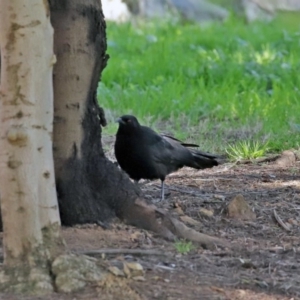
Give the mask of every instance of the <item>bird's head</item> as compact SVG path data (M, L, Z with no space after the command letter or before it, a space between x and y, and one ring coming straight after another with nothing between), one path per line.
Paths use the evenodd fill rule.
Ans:
M128 132L133 131L138 128L140 127L140 125L136 117L131 115L123 115L116 120L119 124L119 131L124 131Z

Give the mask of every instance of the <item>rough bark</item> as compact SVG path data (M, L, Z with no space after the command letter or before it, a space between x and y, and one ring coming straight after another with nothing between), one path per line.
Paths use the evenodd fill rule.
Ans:
M0 115L1 122L0 131L0 176L1 208L4 236L4 261L6 269L6 274L12 281L8 282L11 288L16 287L23 290L28 288L24 282L31 281L31 287L41 287L52 290L51 279L48 263L57 253L61 241L59 233L60 221L55 185L52 145L53 100L52 85L52 67L55 62L55 56L53 52L53 29L50 23L49 8L46 1L34 0L24 2L20 0L1 0L0 5L0 38L1 56ZM6 282L3 273L0 277L1 283Z
M67 225L90 222L104 222L116 214L121 218L134 217L129 215L126 208L130 210L138 196L139 192L135 185L131 183L127 176L118 170L116 166L105 158L101 143L101 124L105 125L105 120L103 112L98 105L96 97L97 87L100 75L107 63L106 46L105 24L100 0L68 0L64 1L56 0L50 1L52 23L55 29L55 52L57 56L57 63L54 70L55 119L54 130L54 152L56 171L57 185L62 222Z

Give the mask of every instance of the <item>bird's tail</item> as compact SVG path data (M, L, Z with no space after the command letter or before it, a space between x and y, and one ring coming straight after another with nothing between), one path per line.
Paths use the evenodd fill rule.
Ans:
M189 149L194 159L193 164L191 167L198 169L213 168L211 167L216 166L219 164L217 160L218 157L219 156L208 153L193 149Z
M189 160L189 162L185 162L185 165L194 168L198 169L213 168L211 167L216 166L219 164L217 160L219 156L204 152L196 149L191 149L194 147L199 147L198 145L189 143L185 143L171 136L167 135L162 135L165 140L172 145L176 145L180 144L188 149L188 151L192 154L193 158L193 160Z

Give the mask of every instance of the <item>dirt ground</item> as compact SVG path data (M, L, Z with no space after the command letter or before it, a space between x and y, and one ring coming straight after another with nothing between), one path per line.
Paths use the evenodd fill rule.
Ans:
M144 280L140 281L119 277L109 276L105 283L90 287L79 293L70 295L53 295L39 298L27 297L18 297L0 294L0 299L6 300L53 299L63 300L90 299L214 299L284 300L300 299L300 164L299 160L289 167L280 167L273 162L256 164L226 164L207 170L199 171L185 168L169 176L166 181L167 197L165 201L158 203L160 185L159 181L141 183L146 199L167 210L184 221L188 221L188 225L204 233L225 239L230 242L231 248L207 250L195 244L193 249L187 254L183 255L177 252L174 245L149 232L125 225L116 220L108 230L96 225L89 225L63 229L63 234L70 249L74 252L83 252L105 248L112 249L125 249L124 253L100 255L96 256L108 266L118 265L125 261L141 263L145 272ZM241 221L230 218L224 213L226 205L238 194L242 194L256 216L255 220ZM127 254L126 249L156 250L161 252L151 254L147 253ZM274 217L274 209L279 219L285 224L281 225Z

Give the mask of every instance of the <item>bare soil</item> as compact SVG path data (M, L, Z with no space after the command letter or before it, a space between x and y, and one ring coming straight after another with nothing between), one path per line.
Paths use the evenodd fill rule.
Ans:
M167 197L165 201L158 202L160 186L159 181L141 183L146 199L167 210L184 221L192 219L197 222L186 224L204 233L225 239L231 243L231 248L208 250L194 244L194 249L184 255L177 252L174 245L149 232L125 225L116 220L107 230L95 224L63 229L63 235L70 249L74 252L82 252L104 248L115 249L161 250L164 254L129 254L125 253L98 255L99 260L108 265L115 265L124 261L141 263L145 271L144 282L110 275L105 283L90 287L79 293L68 295L55 294L45 297L24 297L0 294L0 299L6 300L19 299L27 300L32 299L58 300L85 299L214 299L284 300L300 299L300 164L298 160L293 166L281 167L273 162L257 164L226 164L208 170L200 171L185 168L169 176L166 181ZM230 219L225 213L227 204L238 194L243 195L257 217L254 221L243 221ZM274 210L287 227L285 229L274 217ZM214 214L210 216L200 211L204 208Z

